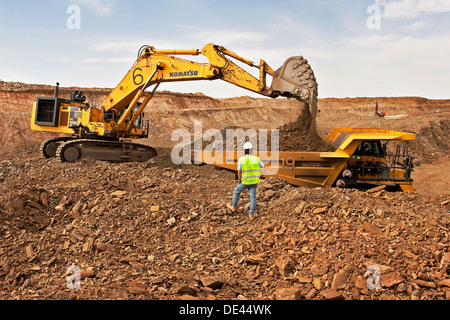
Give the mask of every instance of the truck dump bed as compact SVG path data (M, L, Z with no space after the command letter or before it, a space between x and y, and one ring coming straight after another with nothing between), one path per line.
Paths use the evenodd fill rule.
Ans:
M415 140L415 134L376 128L336 128L323 140L336 148L335 152L285 152L257 151L252 153L257 156L264 162L266 169L264 176L272 176L282 178L294 185L310 187L332 187L338 179L351 184L358 184L367 183L375 185L397 185L403 190L413 190L410 174L412 170L412 162L409 155L405 154L399 165L393 167L388 160L389 155L381 150L381 141L400 140ZM245 153L238 151L213 151L193 150L194 162L207 164L233 171L237 171L237 160ZM360 151L362 143L368 144L373 143L380 146L378 153L372 154ZM343 171L348 170L343 177ZM409 170L408 175L403 171Z

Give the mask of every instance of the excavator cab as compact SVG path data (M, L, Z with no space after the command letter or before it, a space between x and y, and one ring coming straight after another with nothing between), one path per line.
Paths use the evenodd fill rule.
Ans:
M86 99L86 98L82 91L81 91L76 90L72 92L70 98L71 101L79 103L84 103ZM86 104L86 106L89 106L89 104Z
M131 130L135 132L140 132L133 137L137 138L146 138L148 137L149 125L149 120L144 120L144 112L141 112L136 119L131 125ZM133 109L132 114L136 113L138 110L141 104L139 101ZM118 112L115 119L119 119L122 115L124 111Z
M371 183L381 181L386 184L394 186L398 188L403 186L398 183L409 183L413 181L411 176L414 166L414 158L408 153L408 146L400 141L388 141L383 145L380 140L370 140L368 141L363 141L359 144L348 163L348 169L351 173L346 180L346 185L355 185L358 183ZM387 144L395 146L388 149Z

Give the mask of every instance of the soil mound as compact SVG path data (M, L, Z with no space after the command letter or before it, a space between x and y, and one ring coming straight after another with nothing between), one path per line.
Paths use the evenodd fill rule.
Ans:
M441 120L432 122L430 126L421 129L416 135L416 140L407 142L413 154L424 163L433 163L439 158L448 155L450 148L450 120Z
M280 150L283 151L321 151L325 152L330 151L334 151L333 147L323 141L316 131L316 124L315 120L308 111L304 109L299 116L296 121L286 124L279 128Z
M316 126L315 121L308 110L303 103L299 102L298 107L300 111L296 120L283 125L277 128L278 132L278 151L335 151L332 146L324 142L315 130ZM229 126L222 130L217 136L212 133L210 137L205 137L199 140L194 141L191 145L192 149L197 145L201 145L204 150L206 147L213 148L217 145L222 145L222 150L227 150L226 148L233 150L237 150L238 144L242 144L246 141L251 141L258 146L257 150L265 150L269 151L276 147L275 137L272 137L272 130L269 128L259 128L263 130L233 126ZM229 130L230 134L234 134L234 145L230 147L226 145L227 130ZM239 136L241 139L236 138Z

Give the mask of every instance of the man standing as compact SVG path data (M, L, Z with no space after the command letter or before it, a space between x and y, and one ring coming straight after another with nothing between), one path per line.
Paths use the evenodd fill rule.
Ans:
M249 190L250 200L250 209L249 216L251 220L254 218L256 210L256 197L257 185L260 181L260 177L264 174L264 165L260 159L256 156L252 156L253 146L249 141L244 144L244 151L245 155L246 156L239 158L237 167L239 184L234 190L232 204L227 203L227 207L233 212L237 211L236 210L241 192L247 189Z

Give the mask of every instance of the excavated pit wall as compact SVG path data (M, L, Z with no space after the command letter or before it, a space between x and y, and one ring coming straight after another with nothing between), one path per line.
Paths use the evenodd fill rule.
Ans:
M306 111L305 104L293 99L289 100L282 98L275 99L242 97L223 99L216 99L200 94L182 94L162 91L156 93L145 110L145 119L150 120L150 136L143 143L162 148L173 148L179 141L172 141L171 136L175 129L185 129L193 133L195 121L201 121L203 132L209 129L243 128L264 129L280 128L280 151L330 151L330 147L321 140L336 127L376 127L417 133L417 140L410 143L411 151L422 161L430 163L447 153L450 146L449 122L450 100L433 100L417 97L382 97L374 98L366 97L338 99L334 98L318 99L319 111L315 124ZM30 121L32 105L38 96L54 96L54 86L0 81L0 154L6 159L16 154L36 152L42 141L55 135L42 132L30 131ZM99 106L111 89L105 88L66 88L60 87L59 97L68 98L72 90L83 90L90 105ZM386 119L374 116L374 108L376 101L387 114ZM315 127L317 131L311 129Z
M301 132L310 127L310 123L299 123L305 108L304 104L296 100L240 97L225 99L216 99L200 94L185 94L166 92L158 92L154 97L144 111L144 119L150 120L149 138L141 142L157 147L172 147L178 143L171 140L172 133L178 129L186 129L193 133L195 122L201 122L203 132L209 129L215 129L222 130L229 127L261 129L273 129L278 128L288 123L296 122ZM50 86L34 85L1 82L0 87L0 125L3 133L0 138L0 153L6 153L16 150L19 145L25 148L30 144L39 144L39 142L52 135L40 132L31 131L30 127L31 109L38 96L54 96L54 89ZM88 102L97 107L109 93L110 89L59 88L59 97L68 98L72 90L83 90Z

